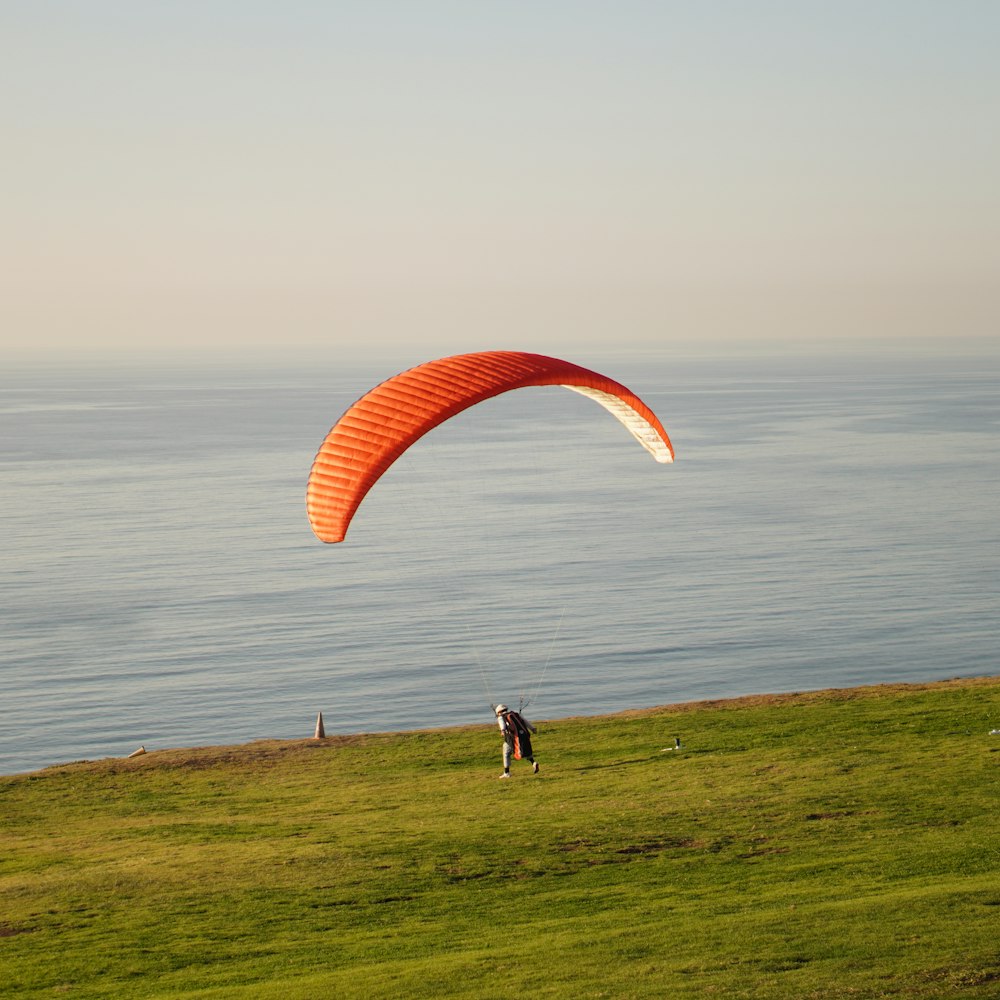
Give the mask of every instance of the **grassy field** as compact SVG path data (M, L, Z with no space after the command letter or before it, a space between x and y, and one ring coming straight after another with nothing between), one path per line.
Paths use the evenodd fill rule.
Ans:
M73 764L0 780L0 991L3 997L350 998L502 996L652 998L998 997L1000 989L1000 734L1000 678L744 699L541 724L536 746L543 770L535 777L518 761L511 781L499 782L499 739L494 726L155 752L139 758Z

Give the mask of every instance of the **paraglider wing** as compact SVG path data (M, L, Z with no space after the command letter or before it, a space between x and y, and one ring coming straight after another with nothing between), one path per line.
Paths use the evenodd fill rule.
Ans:
M672 462L673 452L668 436L654 413L626 387L594 371L558 359L522 352L494 351L453 356L422 364L379 384L351 406L329 432L313 462L307 488L307 511L313 531L323 542L342 542L355 511L375 482L409 446L441 423L470 406L507 391L530 386L559 385L591 397L612 413L659 462Z

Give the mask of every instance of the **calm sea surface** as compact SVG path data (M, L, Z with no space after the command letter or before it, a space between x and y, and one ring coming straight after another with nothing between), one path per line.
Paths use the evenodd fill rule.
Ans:
M1000 364L996 358L735 359L600 359L573 355L634 388L658 412L678 451L674 466L658 466L602 408L557 387L511 393L469 411L427 437L391 469L365 500L343 545L325 546L311 534L304 510L305 483L313 457L328 428L357 396L411 362L301 368L13 368L0 375L0 711L0 774L156 748L310 736L319 710L329 733L418 728L491 720L490 702L530 700L530 717L549 718L732 695L1000 673Z

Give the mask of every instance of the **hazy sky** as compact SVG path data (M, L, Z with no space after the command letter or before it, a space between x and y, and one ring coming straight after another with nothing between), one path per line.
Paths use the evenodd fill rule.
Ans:
M833 0L792 2L628 0L327 0L11 1L0 8L3 128L0 321L7 346L52 352L132 346L259 350L403 343L442 353L491 347L559 351L586 341L644 345L741 339L895 336L996 337L1000 332L1000 6L996 0Z

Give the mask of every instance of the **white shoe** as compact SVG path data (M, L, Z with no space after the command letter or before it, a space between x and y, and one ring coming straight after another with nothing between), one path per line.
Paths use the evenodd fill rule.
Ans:
M506 772L501 774L499 777L501 779L508 779L510 778L510 774Z
M539 765L537 761L533 763L533 773L537 774L539 771Z

